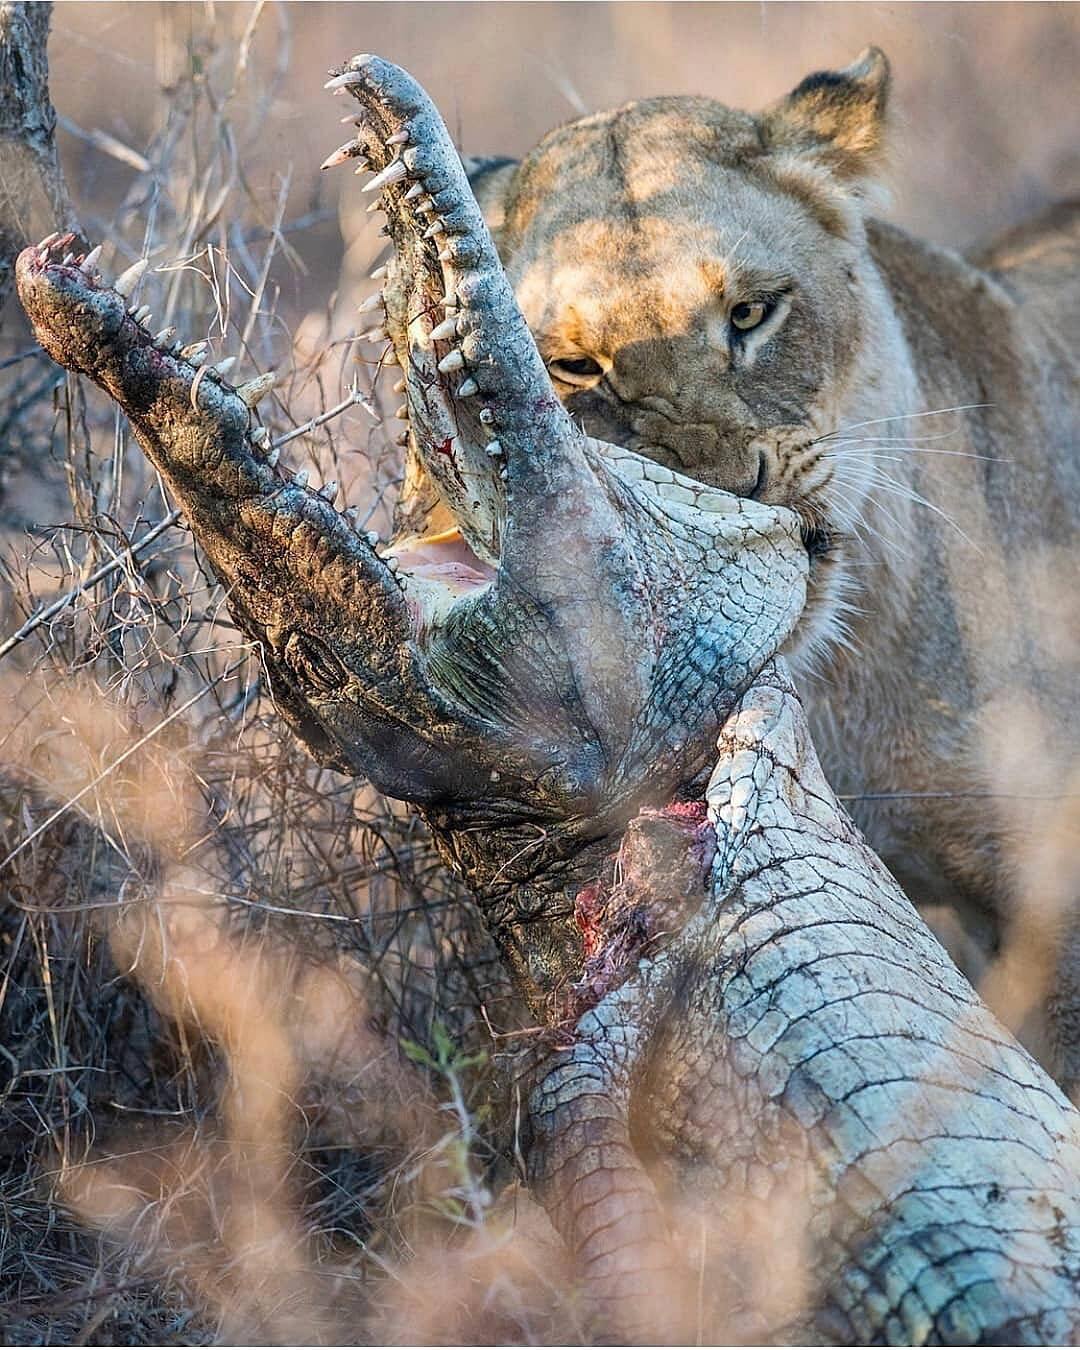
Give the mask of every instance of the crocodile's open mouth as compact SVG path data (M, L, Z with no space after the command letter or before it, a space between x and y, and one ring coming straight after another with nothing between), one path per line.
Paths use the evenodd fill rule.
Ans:
M89 375L118 403L184 511L207 559L227 589L233 618L260 649L277 706L319 757L413 802L502 800L507 814L593 819L601 799L618 811L644 784L688 782L708 756L711 729L723 708L789 633L803 602L806 557L792 513L710 489L633 452L587 439L560 401L513 295L449 134L426 94L406 72L376 57L359 56L329 83L358 104L357 136L328 157L327 166L353 161L375 176L365 185L385 212L394 254L376 274L381 289L360 307L371 317L376 360L399 369L407 476L393 540L383 541L358 525L359 507L338 508L336 483L310 484L307 470L290 471L256 412L274 377L231 383L232 362L209 360L204 342L184 346L171 329L155 333L136 295L146 264L138 263L109 286L98 274L96 254L76 256L71 236L53 236L19 256L19 295L43 346L63 366Z

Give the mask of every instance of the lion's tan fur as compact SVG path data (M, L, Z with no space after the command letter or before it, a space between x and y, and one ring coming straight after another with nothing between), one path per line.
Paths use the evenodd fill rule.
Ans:
M1058 208L968 259L913 239L868 215L882 150L889 67L873 50L846 71L815 76L758 117L691 97L648 100L557 128L521 162L478 172L474 180L527 319L546 359L587 354L606 371L592 388L556 385L591 433L662 460L710 483L793 505L803 513L816 552L810 602L793 657L801 668L827 770L867 834L920 904L960 913L967 950L994 961L1003 942L1046 941L1053 953L1039 968L1061 966L1046 1052L1064 1078L1080 1074L1080 998L1061 952L1067 917L1041 904L1054 888L1030 868L1031 842L1053 820L1075 833L1078 813L1059 799L1077 760L1078 581L1075 544L1080 505L1080 206ZM755 343L732 338L730 306L761 294L788 294L788 317ZM1058 885L1060 906L1074 909L1080 878Z

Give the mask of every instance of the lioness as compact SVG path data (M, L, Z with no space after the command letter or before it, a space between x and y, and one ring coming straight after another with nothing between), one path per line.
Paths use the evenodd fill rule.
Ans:
M700 97L654 98L583 118L549 133L523 161L472 161L472 178L520 301L561 396L589 431L729 490L799 510L812 560L810 600L794 651L831 781L912 897L931 914L952 913L951 947L974 977L993 961L987 993L1066 1084L1080 1082L1080 941L1067 935L1078 892L1077 775L1078 572L1075 551L1080 503L1080 203L1059 206L968 257L923 243L867 214L883 158L889 66L872 48L846 70L809 75L790 95L755 116Z

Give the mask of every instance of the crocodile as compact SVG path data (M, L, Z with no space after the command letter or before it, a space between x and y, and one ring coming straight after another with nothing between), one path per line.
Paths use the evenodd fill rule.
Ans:
M116 401L182 509L242 631L259 647L276 709L317 760L409 803L427 822L445 863L467 884L539 1029L517 1055L518 1151L529 1184L572 1251L597 1340L699 1341L705 1332L745 1340L907 1344L1066 1343L1080 1333L1080 1113L983 1005L855 827L824 780L783 654L805 599L808 560L801 520L787 509L717 491L580 430L556 396L505 276L449 134L425 91L398 66L364 54L334 74L327 87L357 101L356 135L326 160L370 170L393 248L368 311L381 365L400 368L411 478L408 502L440 501L454 528L424 532L422 512L404 511L391 541L366 533L329 485L287 469L256 411L272 377L231 384L226 367L148 325L148 307L131 303L145 260L112 282L62 234L20 254L17 290L39 341L59 364L90 377ZM749 1234L769 1222L790 1228L800 1275L765 1299Z

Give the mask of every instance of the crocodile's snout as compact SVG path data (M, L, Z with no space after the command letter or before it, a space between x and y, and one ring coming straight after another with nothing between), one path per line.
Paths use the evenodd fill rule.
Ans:
M55 233L20 254L15 265L20 298L46 351L62 365L88 371L91 362L118 339L129 316L124 300L133 294L146 265L142 260L122 275L112 288L99 285L100 275L96 267L100 246L87 254L73 252L76 235ZM139 326L132 320L129 335L134 340Z

